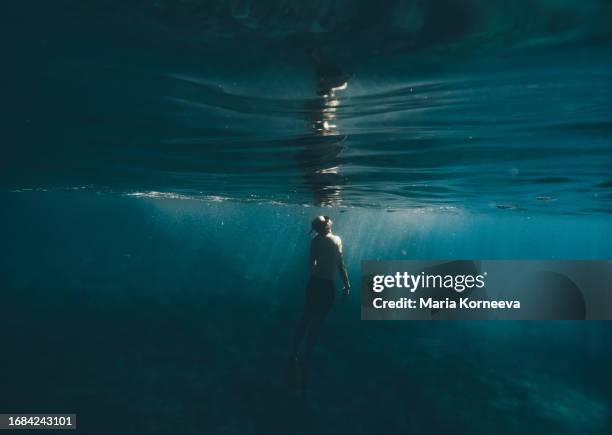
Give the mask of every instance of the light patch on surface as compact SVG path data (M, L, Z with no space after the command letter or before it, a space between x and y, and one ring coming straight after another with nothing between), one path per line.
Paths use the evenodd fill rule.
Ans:
M127 193L126 196L133 197L138 197L160 199L193 199L189 196L183 195L178 193L168 192L149 191L147 192L137 192Z

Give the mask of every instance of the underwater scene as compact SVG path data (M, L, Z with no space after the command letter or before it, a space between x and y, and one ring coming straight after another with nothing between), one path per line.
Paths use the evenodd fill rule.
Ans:
M606 0L415 0L363 1L232 0L26 1L6 7L5 131L0 162L0 280L2 339L0 413L77 414L77 434L324 434L498 434L612 435L612 324L603 321L362 321L360 302L362 260L612 260L612 3ZM337 281L322 281L324 252L312 262L317 238L332 233L333 251L341 258Z

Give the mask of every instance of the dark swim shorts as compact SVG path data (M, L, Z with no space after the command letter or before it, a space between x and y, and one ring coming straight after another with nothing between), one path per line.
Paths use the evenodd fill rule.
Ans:
M306 290L306 298L305 311L311 315L326 316L331 308L334 300L335 290L334 281L312 276L311 275Z

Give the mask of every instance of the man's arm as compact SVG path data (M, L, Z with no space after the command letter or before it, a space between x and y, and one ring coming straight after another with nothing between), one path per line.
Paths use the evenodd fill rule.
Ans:
M312 274L316 263L316 259L314 251L314 240L312 240L310 245L309 264L309 273Z
M348 296L350 292L350 284L348 274L344 262L343 257L341 252L338 267L339 272L341 276L342 280L344 284L344 294Z
M343 256L343 252L341 239L338 237L338 247L339 251L338 262L338 270L341 276L342 280L344 284L344 293L347 297L350 292L350 284L348 275L344 261Z

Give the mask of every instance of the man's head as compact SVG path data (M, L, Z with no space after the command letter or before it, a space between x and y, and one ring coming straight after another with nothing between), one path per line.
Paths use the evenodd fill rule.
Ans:
M331 218L328 216L322 216L324 215L316 217L311 224L311 230L319 234L319 235L323 235L327 234L331 232L332 222Z

